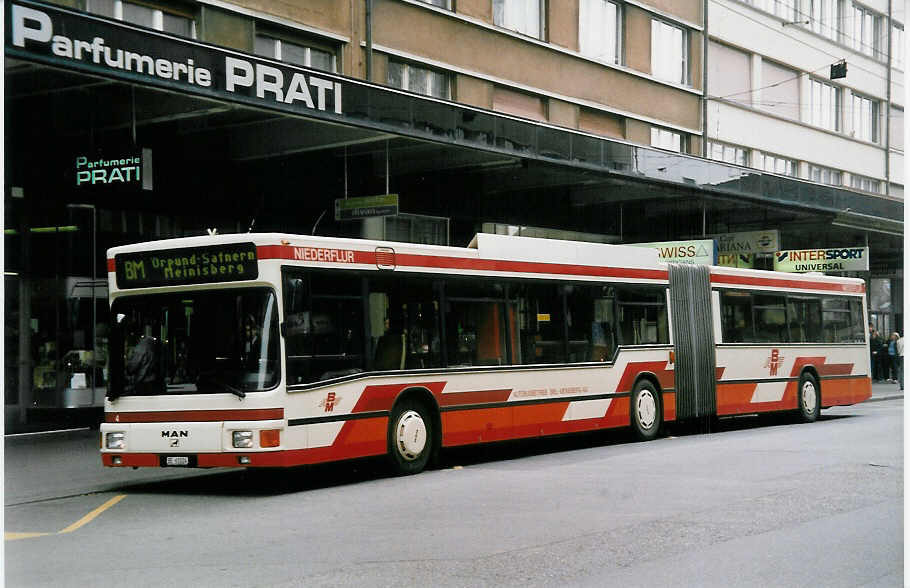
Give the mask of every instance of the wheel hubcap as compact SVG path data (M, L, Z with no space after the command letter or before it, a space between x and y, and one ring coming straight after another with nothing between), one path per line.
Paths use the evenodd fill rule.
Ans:
M810 380L803 383L802 392L802 397L804 409L808 413L814 413L817 399L815 386Z
M397 423L396 430L396 446L400 455L407 461L412 461L418 458L426 446L427 436L427 428L420 414L415 411L407 411L402 414Z
M655 424L657 410L655 396L648 390L642 390L639 395L637 401L637 412L640 425L645 429L649 429Z

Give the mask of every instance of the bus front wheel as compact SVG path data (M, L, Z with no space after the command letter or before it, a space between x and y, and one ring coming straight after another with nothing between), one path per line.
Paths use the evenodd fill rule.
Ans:
M651 440L657 437L661 423L660 400L658 392L652 382L642 379L636 384L631 397L632 428L636 438L643 441Z
M389 427L389 457L394 471L399 474L405 475L418 473L426 467L433 449L433 422L429 412L423 404L417 401L408 399L397 404L391 416Z
M803 422L814 422L818 418L820 411L820 397L818 384L816 379L810 372L804 372L800 378L798 386L798 405L799 419Z

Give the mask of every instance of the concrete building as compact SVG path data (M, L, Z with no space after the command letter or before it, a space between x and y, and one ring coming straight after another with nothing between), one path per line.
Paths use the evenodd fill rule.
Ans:
M771 2L768 11L737 0L625 0L310 0L297 2L73 0L58 3L7 0L5 182L6 424L10 428L40 417L38 409L96 405L103 396L106 329L106 247L131 242L195 234L270 230L466 245L477 231L488 230L623 243L690 240L731 233L774 232L776 249L868 247L870 288L879 293L872 307L886 329L902 328L903 184L901 101L894 97L903 82L900 70L886 66L881 38L854 51L850 34L832 40L809 24L794 24ZM332 218L336 198L398 193L401 214L351 222ZM824 112L802 108L816 98L842 106L834 128ZM840 54L847 60L847 79L831 82L825 72ZM901 14L885 29L886 6L876 0L874 24L897 35ZM830 1L797 7L825 22ZM761 252L745 262L771 270L772 254Z

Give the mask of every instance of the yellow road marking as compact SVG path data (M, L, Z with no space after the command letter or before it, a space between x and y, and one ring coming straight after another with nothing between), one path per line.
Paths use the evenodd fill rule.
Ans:
M32 538L56 534L61 534L70 533L80 528L93 520L103 512L116 504L126 497L126 495L117 495L92 511L74 523L55 533L33 532L4 532L4 539L6 541Z
M103 512L116 504L126 497L126 495L117 495L89 513L76 522L58 532L58 534L70 533L80 528L91 521Z
M15 540L24 539L43 536L49 535L51 533L45 533L13 532L4 532L4 540L7 541Z

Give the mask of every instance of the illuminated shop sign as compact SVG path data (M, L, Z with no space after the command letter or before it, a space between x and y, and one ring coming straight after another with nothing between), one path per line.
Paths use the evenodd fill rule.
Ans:
M249 280L258 278L258 262L255 243L235 243L215 246L192 247L166 250L124 253L115 255L117 286L121 289Z
M44 4L24 0L6 3L6 56L16 56L102 75L120 77L144 83L302 113L342 115L342 78L321 72L203 44L189 39L180 39L131 25Z
M628 244L633 246L653 248L658 251L660 261L666 263L680 263L702 265L713 265L717 257L716 242L712 239L704 239L700 240L687 240Z
M75 159L75 183L76 187L99 186L130 185L140 186L146 190L152 190L151 155L151 149L144 149L131 151L127 153L116 153L97 156L87 155L78 155Z
M852 247L845 248L797 250L779 251L774 254L774 270L777 271L798 273L803 272L856 271L869 271L869 247Z

